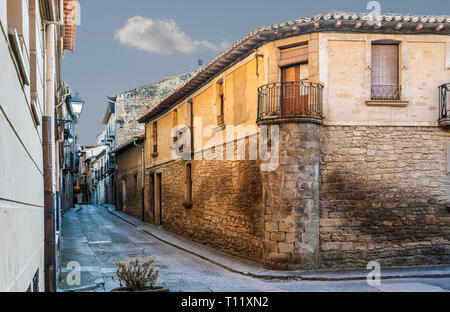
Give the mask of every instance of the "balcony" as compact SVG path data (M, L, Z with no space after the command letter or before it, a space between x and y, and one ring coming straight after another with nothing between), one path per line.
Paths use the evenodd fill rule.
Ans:
M446 83L448 84L444 84L439 87L439 100L440 110L439 125L442 127L449 127L450 125L450 83Z
M322 113L323 93L323 85L316 83L303 81L305 82L288 82L274 83L262 86L258 90L258 124L262 124L286 122L309 122L321 124L323 119Z

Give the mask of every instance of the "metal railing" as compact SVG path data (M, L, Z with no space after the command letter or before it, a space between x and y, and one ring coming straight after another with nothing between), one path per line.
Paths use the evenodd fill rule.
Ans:
M449 83L439 86L439 95L440 115L440 120L446 119L450 119L450 83Z
M401 86L397 85L372 85L371 88L371 100L386 101L393 101L400 100L401 94Z
M318 117L322 118L323 88L323 85L316 83L303 81L305 82L285 82L268 84L258 88L258 121L273 118L298 117Z

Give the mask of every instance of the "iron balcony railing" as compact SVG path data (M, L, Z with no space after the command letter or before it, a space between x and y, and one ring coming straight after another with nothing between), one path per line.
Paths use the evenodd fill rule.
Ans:
M266 119L277 118L302 117L309 117L322 118L323 89L323 85L317 83L302 81L304 82L284 82L268 84L258 88L258 121L262 121Z
M400 100L401 94L401 86L397 85L372 85L371 88L371 100L380 101L396 101Z
M440 120L450 119L450 83L440 85L439 90Z

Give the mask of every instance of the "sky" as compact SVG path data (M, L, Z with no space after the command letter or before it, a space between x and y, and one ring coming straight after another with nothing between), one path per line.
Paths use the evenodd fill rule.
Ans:
M118 0L79 0L81 10L80 23L77 27L75 52L66 52L62 65L63 80L75 91L79 92L86 102L77 130L80 144L95 144L97 135L103 128L100 122L106 108L106 96L128 90L172 76L197 69L199 59L203 59L205 64L230 45L251 31L262 26L333 11L354 12L370 12L367 8L368 0L295 0ZM389 1L381 0L381 13L394 13L428 15L450 15L450 0L407 0Z

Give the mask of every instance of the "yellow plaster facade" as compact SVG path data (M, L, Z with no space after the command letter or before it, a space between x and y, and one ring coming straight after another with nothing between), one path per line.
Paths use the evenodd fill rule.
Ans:
M193 99L195 131L202 134L201 139L194 140L195 152L199 153L206 147L219 129L213 129L218 125L217 118L220 113L220 101L219 92L223 89L224 109L224 141L226 141L226 126L256 126L258 94L257 89L262 85L279 82L281 77L279 64L280 48L301 43L308 43L308 57L309 81L324 84L323 101L324 125L366 125L389 126L437 126L439 108L437 87L450 80L450 36L436 35L423 35L357 34L333 32L318 32L269 42L259 48L253 53L224 71L156 120L158 124L158 152L156 157L152 157L154 140L152 136L153 121L146 124L146 161L147 167L152 167L172 160L172 146L173 110L177 109L178 125L187 125L188 116L187 103L188 99ZM371 41L388 39L399 41L399 79L402 90L400 100L406 102L404 106L384 105L371 106L366 103L370 99L371 81Z

